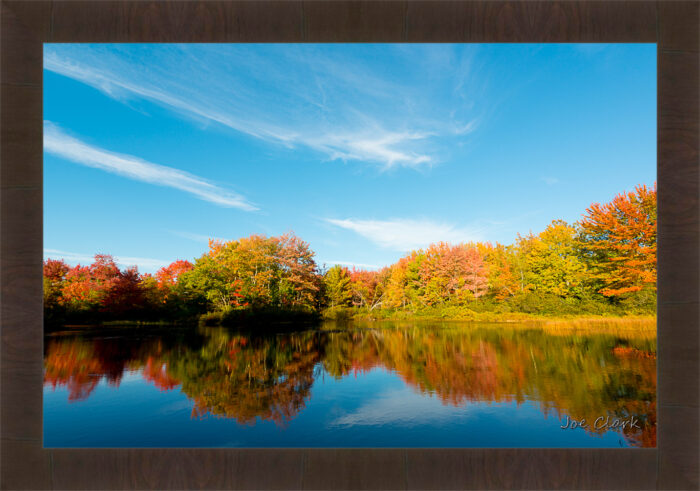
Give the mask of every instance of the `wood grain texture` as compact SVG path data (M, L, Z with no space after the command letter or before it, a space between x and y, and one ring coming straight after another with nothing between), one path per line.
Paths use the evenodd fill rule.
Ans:
M659 15L658 44L660 49L685 51L690 52L698 52L700 49L699 28L700 22L700 2L693 0L675 1L665 0L658 2Z
M698 489L698 428L697 361L698 276L697 253L698 165L697 2L502 2L385 2L371 3L278 1L258 2L61 1L27 2L2 0L2 109L1 154L2 213L0 260L2 280L1 330L2 489L373 489L501 489L505 488L628 489ZM336 41L488 42L655 42L659 34L658 178L659 186L659 450L448 449L383 450L89 449L41 449L41 382L42 375L41 276L42 223L41 166L41 42L263 42Z
M656 449L639 449L632 451L617 449L594 450L590 449L452 449L429 450L413 449L407 451L407 477L408 489L635 489L654 489L656 474Z
M658 376L658 410L657 429L658 467L657 485L659 489L699 489L700 436L700 390L698 354L700 350L700 329L699 278L700 224L698 202L700 168L698 147L700 139L698 37L698 2L659 2L658 92L658 272Z
M123 489L134 489L128 484L133 481L130 475L128 450L60 449L47 449L46 452L51 454L53 463L52 480L55 489L69 490L78 489L110 490Z
M43 432L42 419L42 403L43 365L40 359L21 363L3 362L3 368L0 374L0 385L2 392L2 396L0 400L0 425L2 438L31 441L41 445Z
M17 187L38 189L42 186L43 176L43 168L42 163L43 155L42 128L43 124L42 105L42 91L40 86L3 84L0 88L0 99L2 103L2 110L0 114L0 136L2 143L0 150L0 185L3 189Z
M660 304L658 308L658 324L663 327L659 331L657 353L658 387L657 392L659 405L679 405L698 408L698 401L700 397L700 381L698 377L700 370L697 353L700 346L700 304L697 302ZM659 426L660 433L665 428Z
M658 161L657 165L658 181L658 259L659 303L672 302L697 301L699 276L698 256L700 233L698 191L700 175L698 164L699 112L700 99L699 95L698 54L661 50L658 56Z
M56 489L224 489L234 489L234 470L236 466L237 452L224 449L107 449L100 450L82 449L55 449L51 451L53 458L53 481Z
M608 2L573 1L550 2L534 1L513 2L503 1L477 2L437 2L429 1L408 2L406 37L408 42L632 42L656 42L656 5L652 2L628 2L624 1Z
M316 490L335 489L355 489L359 490L380 489L405 489L406 466L405 451L401 449L311 449L306 452L303 481L303 488Z
M42 283L36 280L41 278L42 258L42 188L3 188L0 195L0 235L2 239L0 246L0 290L3 307L0 311L1 367L2 396L0 400L2 437L29 440L40 442L42 433L42 403L43 369Z
M402 1L309 1L304 3L303 12L304 40L308 42L402 42L405 38L405 26L406 2Z
M298 42L302 40L302 2L286 1L251 2L247 1L230 2L222 1L180 1L174 2L152 1L55 1L53 12L53 42L268 42L273 40L277 42Z
M304 449L253 449L249 450L237 450L237 461L234 474L235 489L262 489L266 490L285 489L301 489L303 481L303 466L305 454Z
M20 1L4 1L1 6L0 45L2 49L2 56L0 60L0 81L4 84L41 86L42 78L42 60L43 54L41 41L50 38L51 22L51 2L47 1L24 2Z
M17 440L3 438L0 443L0 489L7 490L35 490L52 489L51 474L51 457L50 453L41 448L41 444L37 442Z
M658 481L658 489L667 490L700 490L700 480L698 476L698 467L700 460L699 438L700 428L699 421L700 415L698 407L672 406L660 405L658 422L660 430L658 441L659 460ZM697 384L697 371L694 379Z
M226 449L53 449L53 482L56 489L264 489L268 490L301 489L304 449L252 449L248 450Z

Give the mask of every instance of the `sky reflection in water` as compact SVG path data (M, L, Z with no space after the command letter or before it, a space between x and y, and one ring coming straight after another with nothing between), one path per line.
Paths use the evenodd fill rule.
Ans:
M656 422L656 337L629 326L612 334L512 326L375 323L341 331L329 323L318 330L253 336L222 329L203 329L113 330L88 333L62 333L45 337L44 443L45 447L590 447L655 446ZM639 429L597 431L561 428L564 416L592 423L599 415L619 419L637 418Z

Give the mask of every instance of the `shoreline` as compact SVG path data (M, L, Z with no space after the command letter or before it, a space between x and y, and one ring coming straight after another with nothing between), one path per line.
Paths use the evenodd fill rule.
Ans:
M567 322L571 321L602 322L634 321L649 322L657 320L657 314L628 314L622 315L610 314L594 314L590 313L549 315L520 312L476 312L471 310L452 312L425 311L421 312L392 311L388 312L384 311L375 312L352 309L327 310L321 313L325 320L381 321L429 321L507 323L548 322Z
M44 325L44 335L59 333L63 331L88 331L106 329L184 329L192 327L221 327L253 332L273 332L281 330L305 330L321 327L324 322L334 323L342 329L344 324L419 323L443 323L469 325L478 325L491 324L494 328L499 325L510 328L519 326L567 331L574 330L600 332L637 331L657 334L657 317L652 315L603 316L585 315L549 316L517 313L490 315L479 315L475 318L445 317L430 315L405 315L381 317L371 316L366 313L357 313L349 317L333 318L325 316L316 322L302 322L296 323L291 319L286 321L280 320L267 323L258 323L226 324L220 325L204 324L195 320L190 322L142 321L109 321L104 323Z

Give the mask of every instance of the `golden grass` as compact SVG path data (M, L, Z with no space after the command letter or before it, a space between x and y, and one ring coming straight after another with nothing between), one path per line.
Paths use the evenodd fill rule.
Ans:
M391 318L379 318L375 319L365 316L359 316L354 319L361 323L377 323L388 322L400 325L418 323L442 323L469 328L518 329L540 329L552 335L595 334L604 334L617 336L624 339L655 339L657 334L657 321L656 316L635 316L613 317L591 316L569 317L540 317L524 314L497 316L492 315L468 319L460 318L432 318L423 316Z
M602 317L585 317L569 319L558 319L536 320L518 323L519 326L532 328L538 327L552 334L569 335L573 333L594 333L618 335L623 338L630 337L650 339L656 338L657 332L657 320L655 316L637 316L616 318Z

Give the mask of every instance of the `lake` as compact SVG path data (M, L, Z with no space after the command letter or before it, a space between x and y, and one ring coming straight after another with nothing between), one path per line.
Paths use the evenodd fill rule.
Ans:
M45 447L654 447L656 443L656 336L648 321L560 322L545 324L495 323L423 322L361 322L343 325L327 322L314 329L255 334L221 328L189 327L130 328L124 327L74 329L45 335L43 414ZM561 428L567 422L585 420L586 428Z

